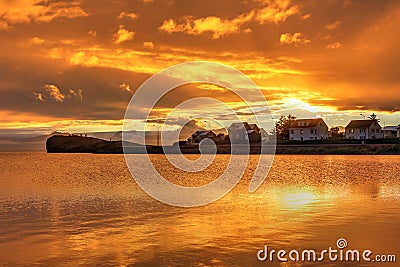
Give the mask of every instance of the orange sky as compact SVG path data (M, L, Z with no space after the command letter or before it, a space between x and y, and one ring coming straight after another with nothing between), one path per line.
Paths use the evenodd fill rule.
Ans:
M186 0L144 0L56 1L0 0L0 131L22 130L47 132L52 130L89 131L120 130L127 103L139 85L153 74L171 65L196 60L207 60L227 64L247 74L263 91L276 118L291 113L301 117L323 117L330 126L346 125L350 119L361 119L361 114L377 113L386 126L400 124L400 38L397 33L400 22L400 3L396 1L343 1L329 0L325 1L251 0L190 1ZM238 112L247 113L240 102L220 88L194 85L177 90L176 94L165 98L154 113L155 118L165 115L180 102L195 96L209 96L231 104ZM218 107L204 102L202 108L187 108L179 113L183 118L196 115L218 117ZM176 127L181 127L180 118L176 118Z

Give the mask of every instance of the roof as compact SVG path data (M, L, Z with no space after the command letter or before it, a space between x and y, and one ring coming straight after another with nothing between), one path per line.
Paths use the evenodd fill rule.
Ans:
M239 127L248 126L250 125L246 122L234 122L236 123L232 123L229 127Z
M317 126L319 122L324 122L325 125L325 123L322 118L315 118L311 119L297 119L292 122L290 126L290 128L306 128L315 127ZM307 125L304 125L305 124Z
M378 122L376 120L372 120L371 119L367 120L354 120L350 121L350 123L345 127L348 128L362 128L367 127L367 128L371 126L374 122Z
M257 124L249 124L250 129L251 129L256 131L260 129L259 128Z
M260 129L257 124L250 124L247 122L239 122L237 123L233 123L228 127L228 131L230 128L231 130L235 128L236 129L243 129L243 128L247 131L253 130L254 131L259 132L260 130Z
M191 135L194 137L199 136L203 136L209 134L214 134L215 136L215 133L213 131L209 130L197 130L196 132Z
M382 129L382 130L387 131L397 131L398 127L399 126L387 126L383 128Z

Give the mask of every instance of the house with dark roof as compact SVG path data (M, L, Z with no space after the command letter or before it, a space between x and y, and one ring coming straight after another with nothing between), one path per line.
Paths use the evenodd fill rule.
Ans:
M370 119L366 120L353 120L345 127L346 131L346 138L351 139L379 139L383 137L382 133L382 129L379 123L376 119Z
M246 122L241 122L237 123L233 123L227 128L230 140L233 143L243 143L247 142L252 143L259 143L263 140L265 140L265 136L262 132L260 128L255 124L250 124Z
M383 128L382 129L382 135L384 139L397 138L398 130L398 126L387 126Z
M217 136L213 131L209 130L197 130L196 132L192 134L190 138L188 140L189 143L196 144L200 143L202 140L208 138L214 140Z
M328 139L328 127L322 118L314 118L310 119L297 119L292 122L289 129L289 140L298 140L302 141L311 140Z

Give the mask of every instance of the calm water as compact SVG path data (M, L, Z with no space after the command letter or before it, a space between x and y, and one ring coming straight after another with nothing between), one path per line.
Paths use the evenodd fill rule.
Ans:
M30 153L0 153L0 265L39 266L92 266L96 265L175 266L317 266L322 264L262 262L257 261L256 253L266 245L272 249L299 250L336 248L336 240L341 237L346 238L350 249L370 249L376 254L397 254L397 264L377 264L353 263L345 266L399 266L400 210L400 156L316 156L286 155L276 156L272 169L262 187L252 195L248 193L247 188L257 161L257 156L252 156L247 173L236 188L224 198L212 204L197 208L176 208L157 202L141 191L130 176L122 155L90 155ZM182 173L169 166L165 166L165 157L156 154L153 158L162 173L178 184L200 185L210 181L222 172L230 156L219 154L209 169L199 175ZM341 266L345 264L325 262L327 266Z

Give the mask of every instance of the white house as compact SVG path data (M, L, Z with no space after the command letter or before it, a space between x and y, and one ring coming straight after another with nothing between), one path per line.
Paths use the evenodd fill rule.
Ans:
M262 130L255 124L250 124L246 122L242 122L238 123L233 123L228 127L228 131L231 143L244 143L242 142L258 143L262 141L260 140L265 140L265 135L263 136Z
M383 128L382 129L382 134L383 138L397 138L398 130L398 126L387 126Z
M351 139L379 139L383 137L382 130L382 129L377 120L373 119L368 119L370 120L352 120L346 127L346 138Z
M328 139L328 127L322 118L316 118L312 119L297 119L292 122L289 129L289 140L300 140L302 141L309 140Z

